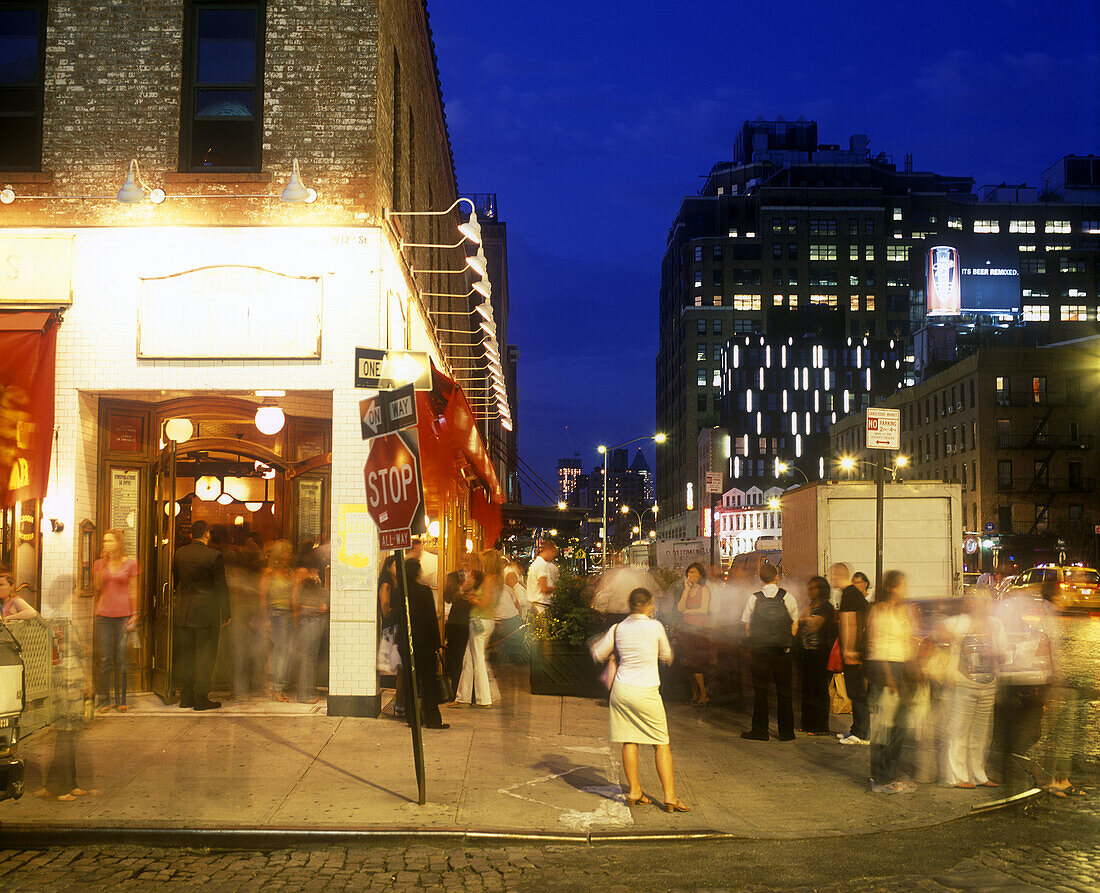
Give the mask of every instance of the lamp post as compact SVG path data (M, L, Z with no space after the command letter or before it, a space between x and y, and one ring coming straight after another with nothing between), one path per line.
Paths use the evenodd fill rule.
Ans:
M875 588L876 593L881 592L883 567L883 529L884 507L884 482L885 462L881 463L870 460L859 460L846 456L840 458L840 465L843 470L851 472L858 464L867 464L875 467L876 489L876 549ZM892 469L892 482L897 482L897 474L899 469L907 465L907 457L898 454L895 459L895 463Z
M622 448L642 441L651 440L659 444L664 443L667 438L663 432L658 434L639 437L611 447L600 445L597 450L604 456L603 481L603 555L602 564L605 571L607 567L608 521L608 455L613 450Z
M777 475L785 475L790 471L797 471L804 479L807 485L811 483L807 475L798 467L785 462L777 462L776 467Z
M656 519L658 507L655 502L654 505L640 513L625 505L621 506L621 513L625 515L630 514L634 515L637 520L637 530L640 540L643 527L642 518L647 514L652 513Z

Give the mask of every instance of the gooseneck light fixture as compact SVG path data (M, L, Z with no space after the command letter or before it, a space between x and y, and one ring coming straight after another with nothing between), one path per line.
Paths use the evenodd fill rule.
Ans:
M155 204L160 204L164 202L166 197L164 190L158 188L150 189L141 178L137 160L131 158L127 177L117 195L117 200L121 203L131 204L143 202L148 194L149 201Z

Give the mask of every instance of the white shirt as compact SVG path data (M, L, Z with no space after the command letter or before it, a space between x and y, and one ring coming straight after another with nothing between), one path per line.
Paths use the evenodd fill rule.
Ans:
M519 611L516 605L516 594L512 586L504 585L498 597L495 608L494 615L495 620L504 620L519 616Z
M789 591L784 591L783 602L793 623L798 619L798 607L795 598ZM749 624L758 599L757 593L755 592L750 595L741 619L743 623ZM774 598L778 592L779 588L777 584L765 584L759 591L769 598Z
M611 628L592 648L593 657L601 663L607 661L613 652L617 650L619 662L615 682L642 688L655 688L660 686L658 660L668 663L672 661L672 653L664 627L661 623L642 614L632 614Z
M422 549L419 557L421 568L419 581L433 589L438 589L438 559L436 555L426 549Z
M557 566L552 562L548 562L539 555L532 561L528 573L530 588L529 596L535 605L548 606L552 593L544 593L540 591L538 582L541 578L546 580L549 588L555 587L558 581L560 572Z

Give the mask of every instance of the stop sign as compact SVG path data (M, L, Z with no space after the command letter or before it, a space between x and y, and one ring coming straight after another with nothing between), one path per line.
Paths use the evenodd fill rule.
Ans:
M422 486L415 433L407 435L395 432L372 440L364 471L368 511L380 530L380 548L385 550L411 547L411 525L422 503Z

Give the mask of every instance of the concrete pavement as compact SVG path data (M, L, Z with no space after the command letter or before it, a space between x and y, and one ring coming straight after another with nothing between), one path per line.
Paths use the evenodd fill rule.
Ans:
M207 829L271 831L305 829L356 832L431 832L450 835L509 834L584 839L711 832L747 838L774 839L830 836L921 827L965 817L974 806L1004 794L998 789L964 791L923 784L914 794L876 795L868 791L868 747L840 747L833 738L799 736L793 743L741 741L748 717L732 710L668 705L678 796L694 808L689 814L668 815L654 807L626 807L618 748L608 744L607 709L592 700L530 695L524 668L497 668L501 700L493 709L443 708L450 730L425 730L428 804L418 807L409 731L389 714L377 719L333 718L318 711L290 715L252 701L245 710L198 713L172 708L99 717L80 735L78 781L96 793L66 804L32 796L52 755L53 733L46 729L23 742L22 753L28 764L28 793L21 801L0 803L0 835L39 829ZM642 748L642 786L655 801L662 800L649 749Z

